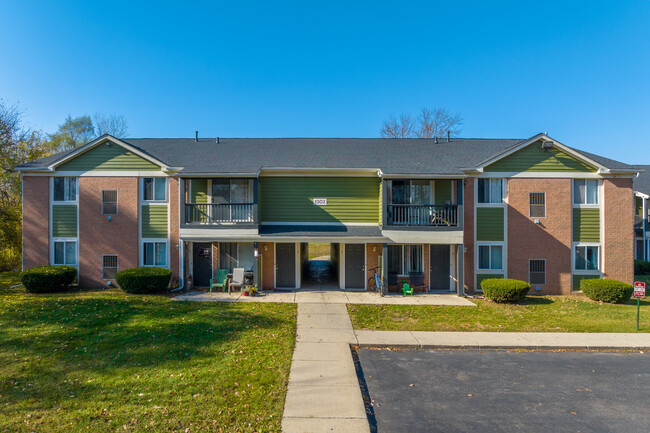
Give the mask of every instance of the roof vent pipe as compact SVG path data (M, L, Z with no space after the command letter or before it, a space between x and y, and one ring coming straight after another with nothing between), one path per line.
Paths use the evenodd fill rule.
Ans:
M433 138L435 138L435 144L438 144L438 139L437 135Z
M216 143L219 144L220 143L220 139L218 136L216 139Z
M195 131L195 142L198 142L198 131L199 130Z
M450 142L450 132L448 129L447 134L447 142Z

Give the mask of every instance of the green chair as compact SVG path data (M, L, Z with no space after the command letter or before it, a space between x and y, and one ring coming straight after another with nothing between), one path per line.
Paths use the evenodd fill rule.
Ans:
M214 288L218 289L221 288L223 293L225 292L227 285L227 281L228 269L218 269L215 274L215 278L210 280L210 294Z
M403 286L402 287L403 295L413 295L414 291L414 287L410 287L408 283L404 282Z

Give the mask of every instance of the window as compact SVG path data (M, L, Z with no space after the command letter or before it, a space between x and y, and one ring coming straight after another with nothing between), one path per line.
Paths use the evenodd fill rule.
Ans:
M573 179L574 191L573 193L574 199L573 203L579 205L584 204L598 204L598 187L599 181L596 179Z
M503 247L500 245L480 245L478 248L478 264L479 269L486 270L499 270L503 269Z
M53 201L58 202L75 202L77 199L77 178L71 177L53 177Z
M426 205L431 204L431 184L429 180L393 180L391 183L391 191L390 204L407 204Z
M253 209L250 205L253 201L253 182L249 179L212 179L212 203L220 206L213 206L211 209L211 216L213 220L220 221L228 221L251 222L253 219Z
M529 262L529 283L532 285L545 285L545 260L541 259L530 259Z
M241 267L247 270L252 270L254 265L254 252L253 243L219 243L219 269L228 269L229 273L235 268Z
M102 278L104 280L114 280L116 276L118 269L118 255L103 255Z
M530 192L529 195L529 202L530 218L541 218L545 217L545 193L541 192Z
M423 273L423 250L422 245L388 245L388 274L406 275L419 274Z
M599 270L599 246L575 246L575 253L574 270Z
M167 242L143 242L143 266L152 266L167 267Z
M53 265L77 265L77 245L76 241L54 241L54 250Z
M102 190L102 214L111 215L117 214L117 190Z
M504 179L488 178L478 178L478 203L485 204L499 204L503 202L504 190Z
M166 201L166 178L160 177L153 178L143 178L143 199L146 201Z

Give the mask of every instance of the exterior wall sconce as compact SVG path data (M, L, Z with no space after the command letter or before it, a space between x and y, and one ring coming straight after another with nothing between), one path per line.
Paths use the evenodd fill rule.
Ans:
M264 247L264 251L267 251L268 249L268 247L265 243Z

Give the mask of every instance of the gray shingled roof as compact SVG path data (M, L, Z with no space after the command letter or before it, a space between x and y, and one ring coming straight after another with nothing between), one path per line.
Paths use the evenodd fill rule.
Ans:
M215 139L201 139L197 142L193 139L175 138L143 138L122 140L172 167L183 167L181 174L241 173L254 174L263 168L377 168L387 175L407 174L418 175L461 175L463 168L472 167L521 143L524 139L472 139L454 138L449 142L442 138L437 145L433 139L327 138L221 138L217 144ZM609 168L631 168L626 164L585 152L579 151ZM19 168L35 168L45 166L63 157L70 152L65 152L23 165Z
M634 185L633 187L634 191L640 192L645 194L650 195L650 165L635 165L634 167L640 170L639 176L634 180Z

